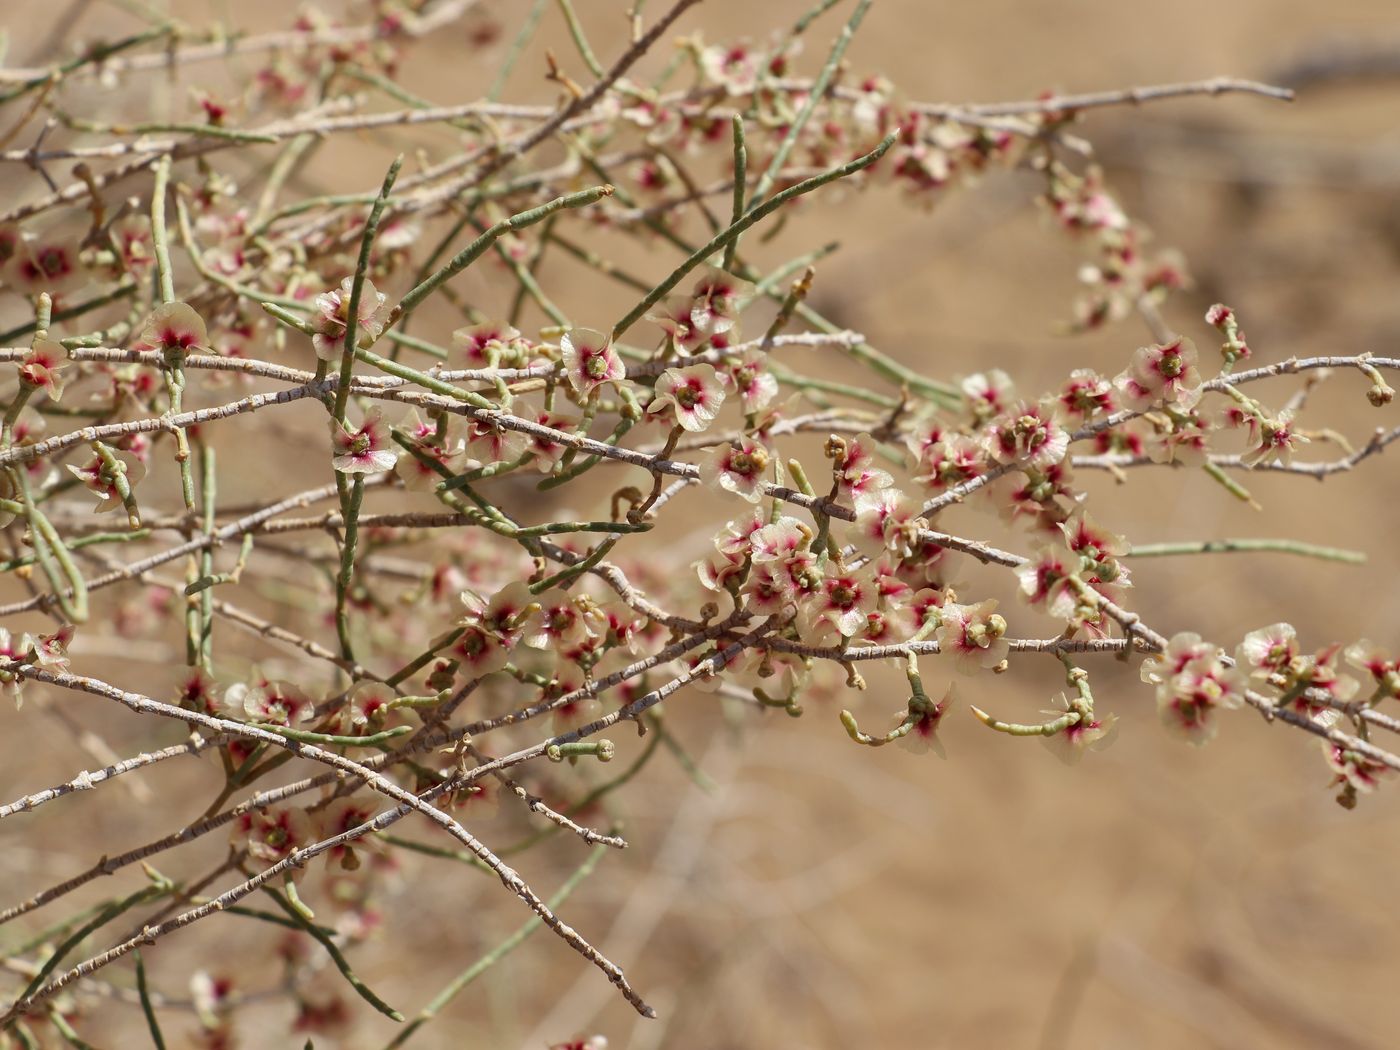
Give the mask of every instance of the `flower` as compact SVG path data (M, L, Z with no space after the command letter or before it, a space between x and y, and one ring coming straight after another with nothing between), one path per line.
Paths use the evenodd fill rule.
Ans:
M437 420L431 419L424 421L414 412L401 428L413 444L412 452L399 458L395 470L407 489L414 491L430 490L444 478L443 470L456 474L463 450L461 440L453 437L457 416L444 416Z
M1134 353L1128 369L1115 378L1114 384L1133 408L1147 408L1159 402L1170 403L1183 410L1192 409L1201 397L1200 378L1196 365L1198 355L1193 343L1183 336L1169 342L1140 348Z
M962 380L960 386L968 409L974 420L980 422L1000 414L1006 409L1014 395L1014 387L1008 375L1003 370L995 369L988 372L975 374Z
M1209 424L1199 411L1192 410L1184 413L1174 413L1164 424L1160 424L1147 449L1148 456L1153 462L1189 466L1201 466L1206 462L1209 449Z
M986 427L986 447L991 456L1003 463L1016 462L1043 469L1057 464L1065 458L1069 444L1069 434L1060 426L1051 404L1029 405L1021 403L997 417Z
M41 636L33 640L30 658L33 664L50 671L65 672L69 665L67 650L75 634L76 628L71 624L66 624L52 634Z
M710 552L702 559L695 563L696 572L702 586L709 590L720 592L725 590L729 580L742 577L746 560L740 553L718 550Z
M700 67L707 79L725 90L730 96L741 96L751 94L756 87L761 63L761 55L743 43L731 46L715 45L704 48L700 54Z
M727 332L736 324L740 283L726 272L713 268L707 268L693 290L692 303L689 314L692 330L705 336L712 336Z
M457 329L452 334L453 341L464 349L468 364L474 367L495 367L507 362L523 360L524 354L519 331L513 327L499 322L486 322Z
M461 636L449 651L451 656L460 662L471 677L478 678L503 668L509 661L510 655L508 649L497 635L477 623L465 627Z
M1215 646L1202 642L1198 635L1185 632L1171 638L1166 653L1155 659L1173 669L1170 674L1162 675L1151 661L1145 662L1142 674L1145 680L1157 683L1157 702L1159 717L1168 730L1185 741L1199 745L1211 739L1218 732L1217 714L1219 710L1238 707L1242 701L1245 684L1243 676L1236 670L1225 666L1222 660L1223 653Z
M869 433L861 433L851 437L830 436L826 443L826 454L832 461L837 483L836 494L838 498L850 501L858 510L868 502L876 499L879 492L890 487L894 481L889 473L874 466L874 453L877 443Z
M767 407L780 391L778 380L766 369L767 356L759 350L752 350L742 357L728 362L720 376L722 383L738 396L743 411L747 414L756 413Z
M713 366L705 363L684 368L671 368L664 371L656 382L656 393L648 407L648 414L654 417L660 416L668 408L674 412L676 424L687 431L698 432L705 430L716 416L725 398L725 393Z
M527 626L540 611L541 606L530 593L529 587L523 580L516 580L497 591L488 602L472 590L463 591L460 597L466 611L461 621L463 625L480 626L509 647L515 647L528 632Z
M824 578L816 592L808 597L800 607L799 622L805 631L817 637L829 633L833 628L844 638L855 637L867 624L869 615L875 608L879 593L871 580L861 575L845 573Z
M182 669L176 683L175 703L182 708L210 715L218 715L221 711L226 710L218 683L202 668Z
M338 836L373 820L379 813L371 795L343 796L333 799L314 815L315 839L322 840ZM356 870L360 863L355 851L361 849L382 853L387 849L384 843L377 835L361 835L330 848L327 852L328 866L332 863L346 871Z
M368 730L376 733L391 712L391 704L395 697L394 689L384 683L365 679L350 692L342 714L346 734L361 734Z
M1292 454L1298 445L1306 443L1310 440L1294 429L1294 413L1290 410L1283 410L1275 419L1259 419L1259 444L1241 457L1243 462L1253 467L1276 461L1286 465L1291 462Z
M123 267L139 279L143 278L155 262L155 258L150 219L145 215L129 214L113 223L110 228L112 239L120 255Z
M1370 794L1383 780L1393 778L1395 771L1380 761L1371 758L1358 751L1345 748L1324 739L1321 743L1326 760L1337 775L1334 784L1344 784L1353 791Z
M1124 537L1098 526L1084 509L1078 507L1060 527L1069 550L1079 555L1081 577L1089 582L1112 584L1122 587L1130 587L1129 570L1118 560L1129 552L1130 546Z
M586 396L608 382L616 383L626 378L626 368L612 345L610 337L589 329L575 328L560 337L560 349L567 379L576 392Z
M920 532L928 526L900 489L887 488L872 495L859 503L853 537L856 547L864 554L875 556L887 550L900 557L909 557L920 544Z
M37 294L46 291L56 296L73 288L82 281L83 274L79 267L79 245L76 238L51 238L44 240L21 239L7 267L7 275L23 294Z
M1361 684L1354 678L1341 672L1338 663L1343 650L1341 644L1333 644L1323 648L1311 656L1300 658L1294 664L1297 682L1309 691L1320 691L1335 701L1347 701L1353 699ZM1315 698L1300 695L1295 706L1299 712L1314 716L1328 709L1328 705L1321 703Z
M335 360L340 356L347 328L348 316L354 281L353 277L345 277L338 288L317 295L315 301L318 313L313 322L313 345L317 357L323 360ZM367 338L371 343L382 333L389 311L385 294L379 292L367 277L363 282L357 314L357 343Z
M184 302L170 302L160 306L149 317L138 341L134 344L135 348L145 350L172 350L187 351L194 348L208 348L207 328L202 318L194 309Z
M280 862L312 840L313 822L304 809L293 807L271 807L263 810L251 810L240 815L234 825L234 842L241 840L251 858L270 865ZM300 870L293 866L288 869L289 876L296 878Z
M1295 630L1289 623L1277 623L1248 633L1236 649L1235 656L1236 663L1250 678L1267 679L1274 675L1288 675L1300 654Z
M1400 700L1400 662L1390 656L1388 651L1365 639L1361 639L1345 649L1345 657L1353 666L1370 674L1380 695Z
M99 501L95 511L100 514L123 506L117 474L122 474L128 490L144 476L145 470L141 462L129 453L118 451L109 452L112 459L111 463L101 455L96 455L83 466L68 465L69 472L79 479L87 489L98 497Z
M762 498L764 491L764 476L770 464L770 456L766 447L760 442L745 436L736 442L720 444L708 460L701 465L701 478L707 482L756 504Z
M63 346L52 339L35 339L30 351L21 362L18 368L21 382L32 388L43 389L54 402L60 400L66 381L65 375L67 354Z
M897 743L901 748L915 754L924 754L931 751L939 757L946 759L946 751L937 733L942 721L956 700L955 683L950 683L941 700L932 705L920 704L896 715L897 724L904 724L912 714L917 713L917 717L908 732L898 738Z
M1058 399L1060 410L1069 418L1078 423L1086 423L1098 416L1111 414L1115 409L1115 404L1112 384L1092 369L1079 369L1074 371L1061 389Z
M593 693L593 684L580 666L577 651L567 651L561 654L564 661L550 685L545 691L545 698L551 701L553 714L551 729L555 735L567 733L593 721L601 710L602 704Z
M1040 737L1045 746L1065 764L1076 764L1087 750L1103 750L1113 743L1117 733L1116 716L1111 714L1098 718L1081 711L1079 720L1056 733ZM1070 701L1062 695L1060 699L1061 709L1045 713L1058 717L1072 706Z
M388 430L377 410L367 415L359 428L352 431L334 420L330 422L334 453L332 464L335 470L349 474L375 474L394 469L398 454L391 448Z
M533 452L535 468L542 473L549 473L568 451L570 446L555 440L547 434L531 433L526 436L526 451ZM539 426L558 431L569 432L579 424L579 418L557 414L546 411L539 411L534 420Z
M313 719L315 715L315 706L309 694L294 684L257 677L252 683L239 682L229 686L221 701L226 709L236 716L240 714L255 722L286 726Z
M493 425L488 419L466 418L466 447L472 458L484 465L512 461L524 454L529 443L527 436L519 431Z
M571 596L562 590L551 589L533 600L540 606L540 612L533 620L524 637L524 644L541 650L554 651L577 647L607 632L607 618L588 595Z
M945 604L940 611L940 625L935 633L942 654L954 656L956 670L963 674L974 674L977 670L994 667L1007 657L1010 645L1005 638L1007 627L1005 619L995 612L999 603L995 600L988 600L969 606L952 603Z
M986 473L987 457L981 445L972 437L960 434L952 434L927 446L921 453L915 480L926 486L933 492L940 492Z

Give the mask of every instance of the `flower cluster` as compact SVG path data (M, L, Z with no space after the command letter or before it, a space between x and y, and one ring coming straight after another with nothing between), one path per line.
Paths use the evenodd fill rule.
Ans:
M1313 423L1308 397L1268 386L1297 372L1361 371L1378 410L1392 404L1389 357L1292 361L1247 342L1235 309L1219 303L1181 334L1167 331L1156 307L1187 278L1113 197L1100 170L1060 162L1077 107L1043 99L1002 113L913 103L882 77L848 78L842 61L805 80L795 32L769 42L682 40L669 82L652 85L626 70L588 90L548 55L565 107L426 106L393 82L401 51L474 5L374 0L369 23L349 26L307 10L286 33L237 38L257 73L227 98L202 92L180 118L128 138L71 85L195 60L187 30L156 32L161 49L85 55L0 93L56 114L46 149L94 164L73 187L20 206L0 226L0 293L16 315L0 452L0 528L7 530L8 615L51 616L49 633L0 634L0 690L17 700L26 683L80 691L186 727L188 737L0 809L0 817L158 762L205 757L218 785L206 815L166 841L104 862L22 906L32 911L105 873L220 829L232 846L217 875L242 876L210 906L151 869L150 890L125 899L151 940L257 892L271 900L286 981L260 995L293 997L295 1030L320 1033L353 1024L356 997L310 989L324 946L366 1006L396 1015L350 971L343 949L385 929L389 896L436 856L484 866L646 1012L620 970L552 912L488 840L522 852L557 832L616 849L625 787L658 746L690 762L666 704L722 705L734 721L807 714L862 746L938 753L974 720L1007 736L1035 736L1068 762L1108 745L1117 727L1089 685L1101 654L1138 654L1164 726L1196 745L1217 736L1223 712L1245 706L1316 736L1347 805L1400 767L1377 739L1397 723L1378 708L1400 697L1400 662L1370 641L1307 652L1286 623L1249 633L1232 655L1196 633L1159 634L1121 522L1088 477L1135 483L1134 467L1198 468L1240 500L1252 470L1321 475L1356 465L1400 435L1392 428L1337 463L1292 461L1345 438ZM1053 223L1090 252L1074 327L1097 328L1143 313L1152 341L1125 333L1105 370L1066 367L1056 381L1034 390L992 366L932 377L825 318L814 256L761 267L768 232L842 192L892 186L925 205L971 187L992 167L1030 171ZM411 166L392 165L380 191L296 196L326 142L345 131L390 128L403 137L449 121L453 134L415 139ZM1058 659L1067 685L1039 723L1004 722L977 706L989 675ZM75 630L180 668L151 697L101 680L100 646L70 648ZM69 1014L43 1001L122 956L108 952L66 974L58 957L20 960L35 982L0 1022ZM204 1045L231 1045L242 986L205 970L191 984ZM881 665L903 670L910 686L883 732L860 729L888 717ZM240 150L270 140L288 145L248 182ZM392 827L411 813L461 848L418 842ZM651 737L613 780L594 773L629 748L632 726ZM621 58L626 66L686 10L678 3ZM1219 359L1203 360L1190 335L1221 339ZM551 287L577 281L585 294L552 297ZM629 306L609 315L605 281Z

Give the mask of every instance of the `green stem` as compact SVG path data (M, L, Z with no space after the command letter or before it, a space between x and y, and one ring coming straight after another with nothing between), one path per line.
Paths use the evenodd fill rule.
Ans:
M1219 539L1213 540L1137 545L1127 552L1127 557L1153 557L1217 553L1278 552L1353 564L1364 564L1368 556L1363 552L1283 539Z
M390 326L450 279L470 265L498 239L507 233L522 229L541 221L563 208L573 209L591 205L613 193L611 185L603 185L560 197L537 207L511 216L493 225L446 264L407 293L391 314Z
M542 920L537 916L528 920L502 942L446 985L384 1049L391 1050L404 1046L417 1030L430 1021L465 988L503 959L543 925ZM597 844L580 866L548 901L549 910L557 910L593 871L608 847Z
M353 477L342 511L344 522L340 569L336 581L336 627L343 657L349 660L354 659L350 635L348 598L352 584L358 535L358 516L362 502L364 485L363 475L358 474Z
M595 78L602 78L605 74L604 67L599 63L588 42L570 0L558 0L558 4L565 19L571 36L585 63Z
M378 196L373 204L362 235L358 259L352 283L340 369L333 414L336 422L343 425L350 391L350 384L358 341L358 314L374 241L387 201L404 159L401 153L391 164L385 176Z
M749 210L759 207L774 184L803 130L819 106L825 103L827 90L854 35L873 0L861 0L834 43L826 62L809 91L806 102L788 129L758 183L750 200Z
M731 224L736 223L744 215L747 174L747 154L743 116L737 112L732 118L733 162L733 200ZM732 269L739 241L737 235L726 247L722 265L725 270Z
M136 976L138 993L141 1001L143 1013L145 1017L155 1050L165 1050L165 1043L150 996L142 954L138 950L135 954L136 960Z
M285 895L272 887L266 885L262 887L285 913L325 949L340 972L356 992L379 1012L398 1022L404 1021L403 1015L378 997L355 973L339 948L328 934L315 924L307 920Z
M739 220L717 234L703 246L694 252L670 275L648 293L613 329L612 337L615 341L647 313L650 308L667 294L690 272L749 228L791 200L863 169L878 160L895 142L898 133L891 133L870 152L845 164L803 181L782 191L763 203L753 207Z

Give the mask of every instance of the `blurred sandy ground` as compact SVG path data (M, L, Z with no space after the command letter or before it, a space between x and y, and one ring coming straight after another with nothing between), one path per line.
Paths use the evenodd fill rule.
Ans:
M1154 1048L1390 1047L1400 1042L1400 1000L1393 993L1400 921L1390 884L1400 863L1394 790L1347 814L1333 803L1315 743L1242 712L1228 719L1217 745L1196 752L1166 738L1132 666L1091 664L1102 708L1117 712L1123 728L1113 749L1066 770L1033 743L991 735L961 712L947 730L949 761L853 749L825 701L796 722L776 714L735 744L702 694L672 701L670 714L717 787L701 792L665 756L646 770L629 803L631 850L610 859L564 910L662 1011L662 1021L639 1024L599 975L542 935L462 996L414 1046L536 1048L575 1032L605 1032L614 1048ZM1243 96L1096 114L1084 126L1131 211L1187 256L1199 288L1173 301L1168 320L1211 348L1199 316L1217 299L1237 308L1261 364L1308 353L1395 352L1400 324L1400 80L1312 85L1291 107ZM820 268L814 302L879 346L939 377L1002 366L1031 394L1082 365L1113 373L1146 337L1133 321L1089 339L1052 335L1074 295L1078 249L1047 227L1032 204L1033 182L1007 175L922 214L884 190L806 213L774 246L779 259L839 238L847 248ZM1231 74L1269 79L1329 41L1400 45L1400 10L1385 0L1184 2L1163 5L987 0L973 5L880 0L848 54L854 76L879 69L915 99L985 101ZM1265 555L1137 562L1135 603L1166 633L1192 626L1230 646L1247 630L1290 617L1309 646L1364 636L1400 642L1400 481L1392 458L1322 485L1274 476L1247 479L1265 511L1244 510L1203 477L1144 470L1118 491L1107 477L1089 479L1102 518L1141 543L1220 536L1287 536L1370 551L1363 570ZM409 869L432 880L393 902L383 954L360 965L385 998L411 1009L524 918L493 886L441 867ZM102 823L113 799L65 801L71 843L45 855L11 852L16 894L90 863L97 844L173 827L175 807L154 805L132 822ZM465 28L420 47L404 82L440 104L479 96L501 52L463 62ZM1057 667L1020 661L1006 677L964 690L963 696L1006 717L1030 716L1059 691ZM712 39L767 35L808 5L708 0L683 21ZM366 138L328 149L317 189L372 189L395 142ZM1368 409L1359 377L1340 375L1313 400L1319 414L1358 442L1397 412ZM580 322L603 325L629 302L590 280L574 285L558 259L546 265L543 281ZM253 29L285 25L290 4L176 1L175 13L195 21L211 12ZM211 943L186 933L150 956L154 978L177 991L192 965L211 965ZM64 4L5 0L13 65ZM577 0L604 61L624 0ZM580 858L570 842L521 865L547 890ZM876 721L902 704L897 681L877 677L858 708ZM55 728L46 771L80 769L87 759ZM135 1012L112 1009L110 1045L137 1045ZM344 1047L382 1046L389 1026L371 1014ZM549 98L528 58L516 74L514 97ZM815 68L841 13L811 31L804 66ZM262 942L263 933L226 922L221 952ZM510 38L527 5L485 4ZM1004 581L968 570L970 587L1011 598ZM131 23L96 3L82 28ZM1046 624L1012 606L1013 633L1034 634ZM973 511L940 522L958 532L987 526ZM0 782L29 791L39 773L10 769ZM147 739L117 719L113 741L143 747ZM142 669L113 662L115 680L139 687ZM556 24L539 38L573 59ZM0 829L10 849L23 827Z

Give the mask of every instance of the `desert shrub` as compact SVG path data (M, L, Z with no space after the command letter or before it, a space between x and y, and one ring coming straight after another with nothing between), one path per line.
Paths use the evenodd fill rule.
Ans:
M576 55L536 57L527 46L544 4L528 12L490 99L436 107L394 81L418 40L471 16L471 0L375 1L354 25L305 14L286 32L247 37L162 22L40 69L3 71L4 164L28 166L52 184L48 194L3 202L0 280L13 321L0 352L15 368L0 450L0 509L9 543L0 689L15 700L6 747L26 747L24 696L37 689L83 691L190 734L0 806L5 819L101 786L169 760L203 764L220 781L199 817L4 910L4 922L49 910L104 874L127 880L93 909L76 910L12 953L6 1045L75 1044L94 1002L83 990L127 967L157 1043L163 1012L192 1011L206 1045L225 1045L238 1027L240 993L206 978L189 1004L149 993L138 951L219 912L298 932L275 993L296 1004L297 1031L332 1029L354 1011L303 996L296 975L330 960L366 1004L403 1022L354 972L348 957L381 923L375 888L387 877L427 878L429 861L482 868L610 980L640 1013L651 1011L618 966L559 916L560 900L622 840L611 804L667 734L660 705L683 690L716 695L738 720L800 714L837 689L850 709L829 712L856 745L940 752L957 686L1037 653L1063 692L1043 722L1011 723L967 705L992 731L1038 738L1070 762L1110 742L1115 724L1090 687L1094 660L1133 658L1169 732L1202 745L1234 707L1315 736L1346 807L1400 767L1372 735L1400 727L1382 702L1400 698L1396 656L1362 638L1310 651L1286 622L1219 639L1162 631L1131 585L1131 558L1255 548L1352 561L1354 553L1270 539L1137 548L1097 515L1085 477L1106 472L1127 485L1158 467L1206 472L1224 500L1250 500L1250 471L1320 478L1358 466L1400 435L1392 424L1353 448L1333 430L1304 425L1308 391L1329 373L1384 410L1397 360L1357 354L1256 363L1235 309L1219 303L1185 333L1171 331L1158 307L1190 280L1183 260L1154 246L1106 186L1080 130L1096 108L1194 95L1289 93L1230 78L977 107L917 103L844 61L868 2L824 45L813 43L830 3L765 41L681 39L657 74L638 72L695 0L683 0L595 50L562 0ZM1011 375L953 361L926 375L825 318L807 302L825 254L818 216L850 193L899 193L913 210L967 194L994 168L1032 175L1052 233L1076 240L1085 262L1069 329L1123 328L1121 372L1070 369L1054 390L1018 390ZM362 193L301 193L297 172L337 136L415 132L412 150ZM97 628L127 639L178 639L183 666L150 668L140 690L70 642ZM592 849L549 904L504 859L559 830ZM567 315L538 279L544 254L571 260L570 283L624 288L634 304L617 318ZM200 61L242 78L203 93L180 120L150 120L153 79ZM560 100L540 107L496 101L520 55L545 63ZM498 795L537 825L523 842L490 846L467 828ZM199 880L163 876L162 854L214 839L232 846ZM399 1031L400 1046L519 938L478 960ZM779 224L808 222L813 233L801 256L770 265L763 241ZM894 664L908 682L897 705L865 694L864 666ZM614 774L617 732L651 735L636 762ZM986 595L1008 573L1025 604L1007 609ZM271 431L279 457L250 462L250 448ZM986 538L1009 524L1014 550ZM1293 458L1307 444L1343 454ZM272 431L290 414L311 428Z

